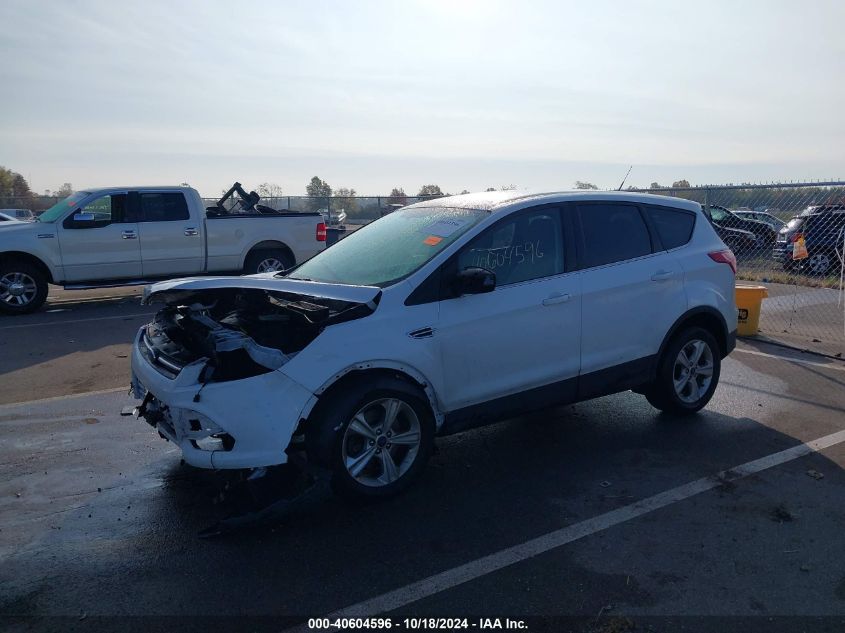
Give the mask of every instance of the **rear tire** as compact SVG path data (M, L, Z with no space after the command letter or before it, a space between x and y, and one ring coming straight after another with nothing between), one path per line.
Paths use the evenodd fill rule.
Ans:
M48 292L48 286L46 277L40 269L26 261L13 261L0 262L0 312L12 315L31 313L40 308L46 300Z
M332 470L332 485L337 494L359 500L389 497L402 491L418 478L431 454L434 442L435 424L427 398L420 388L396 376L383 375L374 378L365 376L330 391L321 399L308 421L305 433L309 460Z
M720 374L721 356L718 344L710 332L700 327L690 327L677 334L669 343L659 361L656 379L645 392L648 402L654 407L664 412L677 415L689 415L701 410L710 400L718 384Z
M289 253L283 249L263 249L251 253L247 258L244 267L244 274L253 274L269 272L280 272L295 266Z

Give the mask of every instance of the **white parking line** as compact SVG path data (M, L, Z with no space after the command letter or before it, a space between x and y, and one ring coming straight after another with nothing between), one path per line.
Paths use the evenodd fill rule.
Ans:
M789 362L811 366L838 371L845 371L845 364L839 364L835 361L828 363L823 363L790 357L782 355L768 353L751 350L736 348L734 352L781 360Z
M713 476L696 480L576 524L571 525L410 584L384 594L344 608L325 616L331 620L336 618L365 617L386 613L547 552L554 549L710 490L730 481L735 481L835 445L845 442L845 429L803 444L760 458L721 472ZM308 631L304 625L289 630L296 631Z
M47 325L52 326L105 320L124 319L128 319L153 316L154 312L140 313L125 315L120 315L67 320L59 320L46 322L26 323L3 326L0 326L0 330L4 330L43 326Z

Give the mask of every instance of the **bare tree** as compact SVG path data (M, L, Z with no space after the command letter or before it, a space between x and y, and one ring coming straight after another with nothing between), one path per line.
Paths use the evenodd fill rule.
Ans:
M598 190L598 188L595 184L588 182L584 182L579 180L575 182L575 189L580 190Z

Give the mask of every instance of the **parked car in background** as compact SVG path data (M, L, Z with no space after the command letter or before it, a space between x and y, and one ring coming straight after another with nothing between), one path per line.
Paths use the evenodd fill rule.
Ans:
M26 222L34 221L36 217L32 211L28 209L0 209L0 215L6 216L10 219Z
M13 224L17 224L22 223L21 221L14 218L14 217L7 215L3 213L0 213L0 222L5 223L3 226L7 226Z
M839 263L837 248L841 254L845 248L843 244L843 233L845 233L845 207L838 205L809 206L798 216L791 219L779 233L773 251L773 258L787 269L792 269L799 265L802 271L814 275L825 275L831 273ZM808 257L802 260L793 260L794 243L803 237Z
M754 252L759 248L757 238L752 232L739 229L725 227L713 222L712 224L717 234L722 240L735 254L741 255Z
M318 210L318 211L322 216L326 225L332 227L342 227L346 221L348 216L344 209L336 210L330 210L324 207Z
M228 214L207 212L198 193L190 187L117 187L76 192L40 215L35 222L18 224L0 229L0 312L15 314L32 312L44 303L50 283L73 289L150 283L151 280L216 272L249 273L270 272L290 268L308 259L325 248L326 227L319 213Z
M739 217L744 219L764 222L770 226L776 231L780 231L786 224L784 221L774 216L767 212L759 211L750 211L738 210L733 213Z
M633 389L660 411L691 415L706 405L718 385L721 360L734 349L737 323L734 289L736 261L694 201L625 192L570 192L539 194L499 191L434 199L407 206L365 226L297 268L282 275L175 280L147 288L144 302L165 304L153 321L139 330L132 351L132 390L142 403L138 414L181 449L186 463L202 468L229 469L268 467L302 459L332 472L335 489L357 497L383 497L399 492L419 476L432 450L435 436L454 433L536 409Z
M755 250L761 250L770 248L775 242L778 232L766 223L755 220L742 218L726 208L718 205L710 205L704 208L705 215L709 217L713 223L717 224L721 227L732 229L738 229L751 232L756 237Z

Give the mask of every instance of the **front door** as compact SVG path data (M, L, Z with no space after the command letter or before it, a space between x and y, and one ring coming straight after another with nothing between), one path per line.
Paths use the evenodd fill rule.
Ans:
M444 272L445 277L469 266L486 268L496 273L497 283L493 292L442 299L440 303L438 324L435 336L442 366L443 383L441 396L447 412L560 382L560 400L567 399L564 391L568 386L573 392L579 369L579 345L581 324L579 279L577 273L565 272L564 237L560 208L534 207L511 215L490 227L461 249Z
M137 279L141 277L141 257L137 223L126 221L127 193L110 193L89 201L65 218L58 233L66 282L81 282L117 279ZM84 220L74 218L79 213L84 216Z

